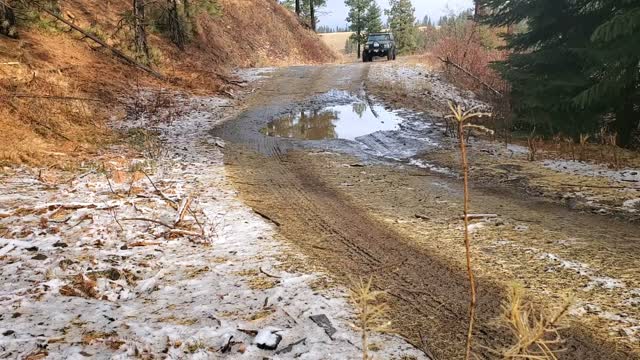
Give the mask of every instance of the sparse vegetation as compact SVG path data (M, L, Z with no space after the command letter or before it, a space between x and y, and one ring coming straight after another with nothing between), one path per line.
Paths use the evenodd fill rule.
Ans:
M350 299L356 310L356 316L353 327L361 332L362 360L371 360L369 353L370 347L369 338L372 333L387 332L391 324L388 320L386 314L389 306L380 299L384 292L374 290L372 287L372 277L367 280L360 279L353 283L350 292Z

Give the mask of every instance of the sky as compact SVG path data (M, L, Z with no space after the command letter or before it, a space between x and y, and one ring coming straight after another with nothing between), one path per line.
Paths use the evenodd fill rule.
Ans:
M448 15L451 11L458 12L473 7L473 0L411 0L416 10L415 13L417 19L422 20L425 15L429 15L434 21L444 15ZM332 27L346 25L347 10L344 4L344 0L327 0L327 7L320 9L320 25L324 25ZM389 9L388 0L376 0L383 9Z

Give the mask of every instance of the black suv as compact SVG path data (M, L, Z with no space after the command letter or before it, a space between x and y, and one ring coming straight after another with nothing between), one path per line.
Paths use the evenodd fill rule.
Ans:
M386 56L388 60L395 60L396 58L397 52L394 38L392 33L372 33L368 35L368 39L362 54L363 62L372 62L374 57L381 57Z

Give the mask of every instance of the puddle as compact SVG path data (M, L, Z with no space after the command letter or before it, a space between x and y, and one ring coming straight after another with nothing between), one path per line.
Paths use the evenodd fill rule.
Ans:
M277 119L269 123L262 129L262 133L268 136L309 140L341 139L354 140L359 137L379 131L398 130L402 119L399 115L387 110L382 106L375 106L371 107L361 101L345 105L336 105L315 109L299 111Z

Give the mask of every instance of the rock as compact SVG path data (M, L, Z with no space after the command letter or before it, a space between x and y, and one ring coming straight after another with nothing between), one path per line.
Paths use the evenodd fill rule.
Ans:
M28 251L30 252L33 252L38 251L38 247L36 246L31 246L33 247L28 247L24 249Z
M46 255L42 254L38 254L34 256L33 255L32 259L37 260L46 260L48 257Z
M281 330L263 329L257 332L257 334L254 340L258 348L265 350L275 350L278 346L282 339L282 336L276 333Z
M529 227L525 225L516 225L514 229L515 231L524 232L528 231Z
M12 330L7 330L3 332L2 335L5 336L9 336L14 334L16 332Z
M318 315L314 315L310 316L310 319L320 327L324 329L325 333L329 336L329 338L333 340L333 336L337 331L332 325L330 321L326 315L325 314L322 314Z
M294 346L295 346L301 343L305 343L306 342L306 338L303 338L279 350L275 353L276 355L288 353L292 351Z
M63 242L62 242L59 241L55 243L54 242L53 247L60 248L67 248L68 246L69 245Z

